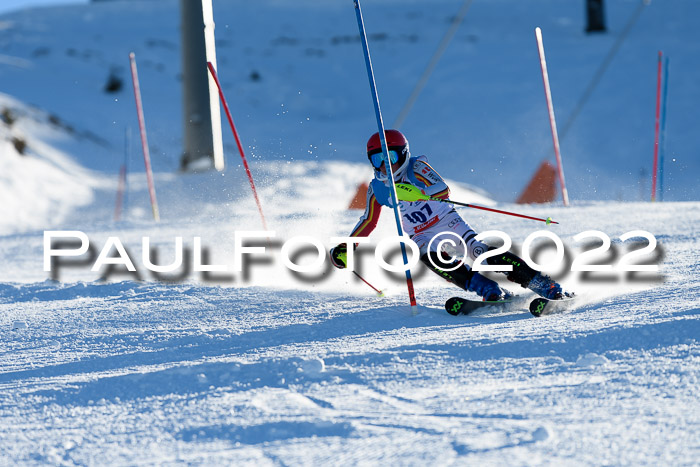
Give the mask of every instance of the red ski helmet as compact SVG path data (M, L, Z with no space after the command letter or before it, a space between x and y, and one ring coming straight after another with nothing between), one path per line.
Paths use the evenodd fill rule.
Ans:
M392 161L392 167L398 164L398 168L393 170L394 177L400 178L406 170L408 165L410 156L409 143L405 136L398 130L389 129L384 131L387 145ZM374 163L378 161L375 155L382 153L381 141L378 132L371 136L367 143L367 155L375 170L375 175L382 180L387 178L387 174L382 174L380 168L380 164ZM395 156L390 153L395 152Z

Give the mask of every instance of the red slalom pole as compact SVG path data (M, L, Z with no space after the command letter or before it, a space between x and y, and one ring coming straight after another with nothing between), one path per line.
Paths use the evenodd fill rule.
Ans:
M658 51L657 81L656 103L655 124L654 151L652 175L652 183L651 200L652 202L656 201L656 188L657 182L658 162L659 144L660 122L661 95L662 73L662 51Z
M566 188L558 135L556 124L552 98L547 69L541 30L538 26L535 31L544 86L548 109L551 129L560 183L562 192L563 204L569 206L568 192Z
M220 98L233 133L248 179L261 217L264 230L268 230L266 222L251 172L239 137L236 129L220 83L217 76L216 70L211 62L207 62L207 66L218 88Z
M150 199L154 218L157 223L160 220L150 161L150 156L147 139L143 109L137 70L135 59L135 55L132 51L129 55L131 68L131 72L135 98L143 152Z

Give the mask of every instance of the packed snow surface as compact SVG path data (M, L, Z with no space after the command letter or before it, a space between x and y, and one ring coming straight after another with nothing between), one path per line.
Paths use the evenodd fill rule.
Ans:
M700 223L700 203L591 203L569 207L529 207L529 214L551 215L562 224L550 228L570 247L573 235L594 227L613 237L613 251L628 251L615 236L637 227L653 232L660 245L644 262L660 264L660 273L618 273L562 274L561 283L581 296L568 312L535 319L525 310L526 300L509 309L483 309L470 316L448 316L441 303L459 290L424 271L415 270L418 312L411 311L402 277L391 279L365 258L363 276L387 293L383 299L348 272L327 268L306 275L313 279L293 278L279 260L279 247L258 255L248 280L234 273L213 273L219 283L209 283L198 272L156 281L141 263L142 223L83 227L99 252L107 236L119 236L145 281L120 281L123 267L107 282L100 282L87 261L60 270L61 283L47 280L42 268L42 232L5 236L3 242L0 294L0 438L0 456L17 464L150 464L154 463L237 464L420 464L479 463L521 465L659 464L692 465L697 461L699 416L697 388L700 376L700 303L697 228ZM234 212L233 220L209 221L204 214L191 224L164 225L148 231L164 265L173 261L174 235L182 235L188 248L197 235L211 252L209 264L229 264L235 232L256 222L255 212ZM318 241L347 232L359 212L343 213L308 202L291 214L268 211L270 227L285 226L290 236L310 224ZM462 214L482 230L487 226L507 231L517 244L538 227L464 209ZM615 254L599 262L617 264ZM526 298L527 291L509 286Z
M214 2L220 71L244 139L269 231L261 235L262 221L228 135L226 172L176 173L181 135L176 1L114 2L15 12L0 17L0 321L0 465L696 465L700 456L700 282L700 205L697 188L697 35L695 2L676 0L645 5L627 40L563 144L572 205L514 205L512 201L551 146L532 31L537 24L544 30L555 94L567 116L589 79L640 4L632 1L609 2L609 35L584 36L580 2L475 2L405 125L414 153L428 153L432 165L450 182L453 199L558 221L553 225L461 207L457 210L478 231L507 232L516 250L537 230L555 233L563 242L565 257L550 273L578 297L567 310L537 319L526 311L532 293L488 272L520 297L511 306L483 308L469 316L450 316L442 305L453 294L476 299L421 267L412 269L418 307L410 308L404 275L384 272L373 258L379 240L396 234L393 215L386 207L370 243L357 249L360 275L385 293L383 298L349 271L337 270L326 261L314 267L314 240L326 250L351 231L362 211L346 209L359 184L372 175L362 153L374 122L351 2ZM397 113L461 3L382 1L363 3L388 121ZM668 150L668 202L648 203L648 177L640 182L639 170L650 165L656 52L662 46L672 58ZM138 148L133 108L128 82L119 94L105 94L103 87L109 73L123 77L129 50L139 58L161 221L154 223ZM83 232L90 244L85 255L59 258L45 271L45 231ZM583 264L612 265L610 272L571 272L584 253L599 247L607 236L611 248L585 257ZM552 240L540 239L529 250L540 265L556 258ZM120 210L116 210L118 172L126 153L129 176ZM294 274L284 263L285 245L296 240L301 248L289 258L311 270ZM642 253L631 264L658 265L658 272L626 272L619 269L635 250ZM251 244L244 271L235 270L244 235L259 237ZM176 266L171 272L151 272L147 263ZM197 263L221 270L196 272ZM129 272L117 244L135 268Z

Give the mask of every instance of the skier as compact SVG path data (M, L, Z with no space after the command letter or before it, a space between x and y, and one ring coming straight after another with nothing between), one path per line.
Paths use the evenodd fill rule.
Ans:
M414 202L398 201L404 231L419 247L421 261L431 270L450 282L467 291L475 292L486 301L505 300L512 297L512 293L500 287L498 283L473 270L465 263L454 269L460 258L468 257L473 260L491 248L475 239L477 234L461 217L450 203L427 200ZM385 135L395 183L410 184L419 188L428 196L445 200L449 198L449 187L433 168L428 164L426 156L412 157L409 150L409 143L403 134L397 130L386 130ZM392 205L379 134L375 133L367 142L367 156L374 169L374 177L368 188L366 209L350 235L352 237L367 237L377 225L382 206ZM505 272L507 279L533 291L548 299L561 299L566 295L560 285L547 276L529 267L522 259L510 252L487 258L486 263L493 265L512 265L512 271ZM331 264L340 269L347 267L347 246L343 242L330 250ZM443 244L442 251L436 251L442 239L451 239L454 245ZM464 243L454 240L454 233L462 238Z

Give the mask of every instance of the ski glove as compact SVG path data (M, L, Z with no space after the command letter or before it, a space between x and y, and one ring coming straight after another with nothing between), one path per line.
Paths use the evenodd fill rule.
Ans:
M415 201L428 200L430 197L426 194L424 190L414 185L409 184L405 183L397 183L395 184L397 196L400 201L415 202Z
M330 255L332 264L337 268L342 269L347 268L347 249L346 244L340 244L330 250Z

